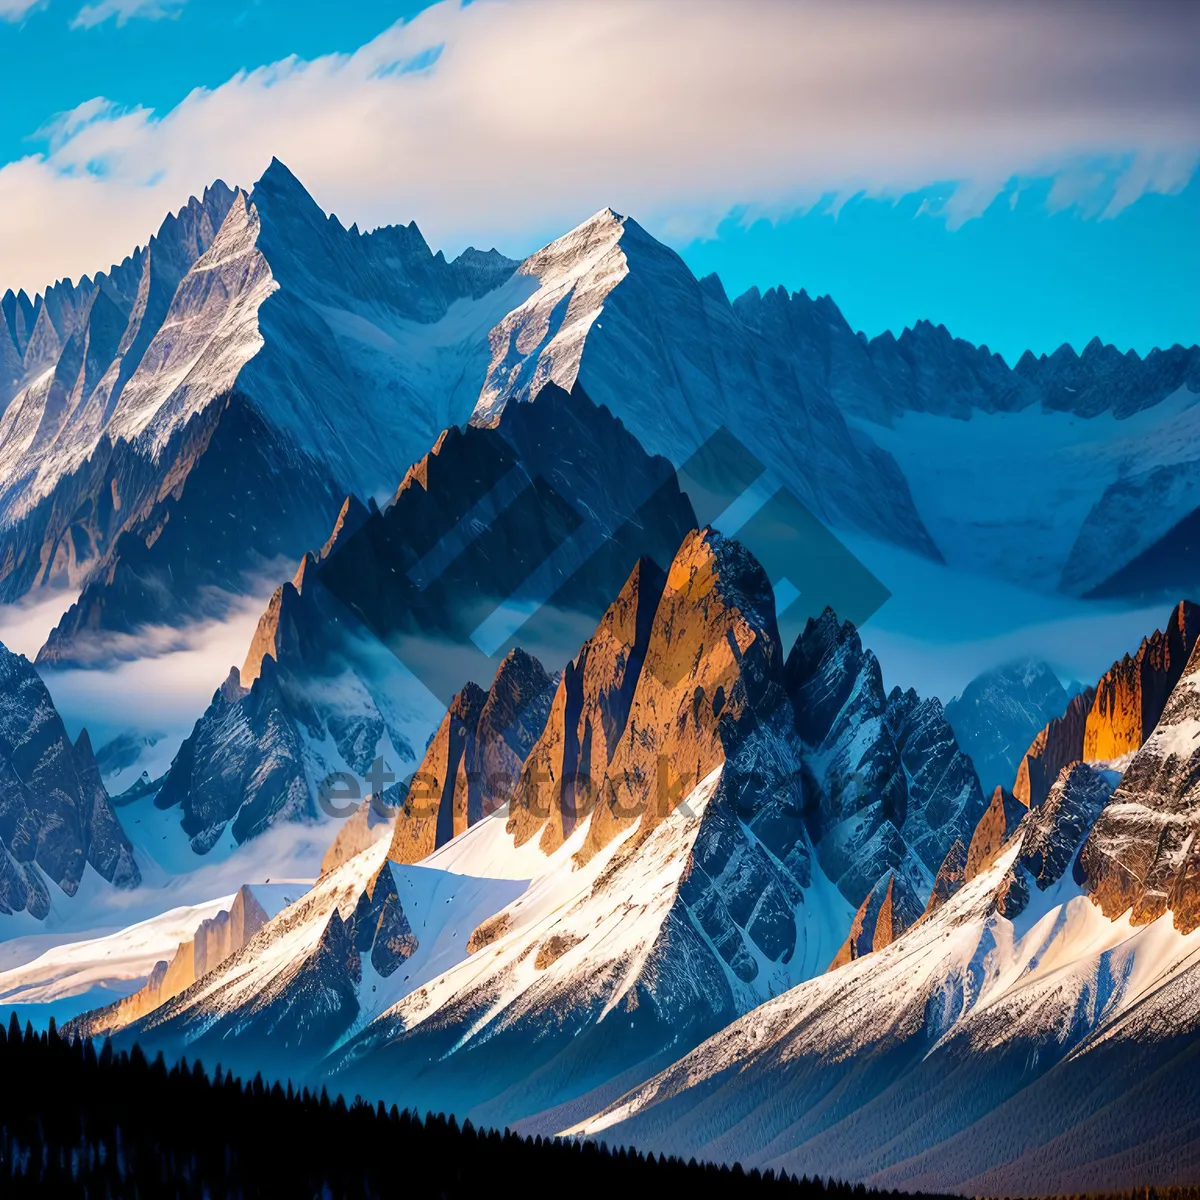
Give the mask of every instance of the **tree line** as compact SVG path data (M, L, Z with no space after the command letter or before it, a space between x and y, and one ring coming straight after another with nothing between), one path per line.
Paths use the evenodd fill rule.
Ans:
M116 1053L107 1039L98 1050L90 1040L63 1038L52 1023L47 1031L22 1030L14 1013L6 1033L0 1023L0 1195L17 1198L30 1195L102 1200L128 1197L233 1200L289 1198L453 1200L499 1192L560 1190L572 1200L626 1200L639 1195L800 1200L842 1200L883 1195L863 1187L657 1156L595 1142L523 1137L510 1131L482 1130L452 1116L416 1113L291 1086L241 1079L217 1067L210 1074L199 1061L168 1066L161 1053L151 1062L138 1046Z

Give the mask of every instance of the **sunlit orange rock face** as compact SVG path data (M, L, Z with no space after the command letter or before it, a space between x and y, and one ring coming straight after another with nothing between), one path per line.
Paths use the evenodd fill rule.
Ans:
M1073 698L1064 716L1048 723L1029 748L1019 766L1012 794L1028 808L1042 804L1062 769L1078 761L1108 761L1138 751L1154 729L1200 635L1200 606L1183 600L1172 611L1165 627L1144 640L1136 653L1115 663L1096 685Z
M1145 639L1134 656L1126 656L1101 679L1085 727L1082 756L1087 761L1114 759L1139 750L1161 716L1168 696L1180 677L1200 631L1200 608L1188 602L1180 602L1173 611L1166 628Z
M639 561L592 636L583 645L575 660L567 665L557 688L545 729L521 773L508 826L520 845L542 830L541 846L552 853L588 814L624 732L655 616L667 580L662 570L648 558Z
M769 583L761 567L740 545L707 528L685 538L665 577L641 562L560 685L544 735L524 768L508 825L520 843L540 833L543 849L552 850L594 809L587 840L577 855L584 862L631 826L638 826L635 842L645 837L698 782L726 761L726 741L782 669Z
M269 919L250 889L244 885L236 895L230 909L202 922L197 929L193 939L181 943L171 961L158 961L144 986L129 996L77 1019L78 1030L87 1036L98 1036L122 1029L181 993L250 941Z
M555 683L534 657L517 648L504 658L488 692L470 682L455 696L399 806L389 858L400 863L416 863L508 801L526 756L545 726Z
M1020 763L1013 789L1013 796L1027 808L1038 807L1044 800L1063 767L1081 760L1087 719L1095 694L1094 689L1090 687L1072 698L1064 715L1049 722L1036 737Z
M884 949L894 941L920 917L919 909L913 908L914 898L897 889L895 874L888 874L886 888L881 881L867 896L856 912L849 935L828 968L832 971L863 955Z
M987 810L977 826L967 851L964 873L964 882L970 882L994 863L1007 839L1011 837L1026 808L1000 786L994 790Z

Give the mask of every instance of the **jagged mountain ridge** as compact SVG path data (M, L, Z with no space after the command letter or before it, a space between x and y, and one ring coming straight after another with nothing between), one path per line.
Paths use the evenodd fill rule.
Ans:
M307 553L293 581L279 587L262 617L241 670L233 672L180 750L156 802L165 809L178 805L195 848L205 852L228 827L239 842L278 819L318 817L322 781L339 771L359 779L380 758L395 778L416 766L418 753L468 680L490 681L517 640L556 670L576 649L641 555L668 563L696 518L669 462L649 457L620 423L581 392L570 396L554 387L537 407L522 406L493 429L451 427L409 471L383 511L348 498L320 555ZM569 482L562 474L565 461L573 463Z
M1140 749L1161 718L1167 699L1180 679L1200 633L1200 609L1191 601L1182 601L1173 608L1163 628L1146 637L1133 655L1125 654L1096 683L1071 698L1062 716L1051 719L1033 740L1019 764L1012 794L1027 807L1039 805L1063 768L1077 761L1121 762Z
M115 887L134 887L141 881L132 848L111 805L85 729L73 744L44 684L28 660L0 645L0 913L24 912L43 920L50 910L49 881L71 897L77 892L87 865Z
M1031 537L1054 544L1027 557L1030 585L1080 591L1131 587L1127 565L1177 539L1197 505L1189 438L1134 435L1125 450L1125 425L1196 391L1196 354L1177 348L1142 359L1092 345L1079 357L1067 348L1011 371L996 357L922 321L901 336L864 340L851 331L830 299L750 291L731 306L717 280L696 281L681 260L630 221L606 210L518 265L495 253L466 252L451 264L431 253L413 224L361 234L327 217L277 161L249 194L217 184L166 223L147 247L95 281L65 282L34 299L8 294L0 327L6 410L0 418L0 460L11 483L0 500L0 594L9 601L52 582L87 588L45 652L46 661L85 661L133 651L106 634L132 634L154 615L176 624L221 607L223 595L246 587L246 573L314 542L347 490L366 495L389 483L444 428L470 416L487 423L511 397L528 398L547 380L583 386L620 416L649 449L679 462L721 424L729 428L806 507L836 529L858 530L977 569L952 528L932 534L918 461L887 437L898 414L952 417L1040 412L1115 418L1121 471L1107 490L1077 480L1080 504ZM254 536L230 524L225 495L247 478L289 478L290 489L249 491L231 511L252 510ZM225 417L207 411L215 400L228 404ZM978 503L956 506L978 518Z
M917 914L924 908L947 848L956 838L968 839L985 809L984 795L969 757L963 753L936 697L921 701L912 690L885 692L880 665L872 652L864 649L857 631L827 611L819 620L810 622L790 653L786 667L798 733L811 751L806 762L818 786L807 816L823 869L856 907L875 891L893 890L896 913Z
M518 275L534 278L538 289L505 317L491 334L493 353L472 422L493 424L507 405L533 400L548 381L569 389L579 381L593 398L618 415L649 451L681 462L720 428L728 429L767 467L777 485L784 484L821 519L834 527L864 530L937 558L938 553L915 511L906 484L895 463L868 438L856 435L827 391L803 387L789 347L775 344L741 321L718 282L697 280L676 253L654 239L631 218L606 209L524 261Z
M1089 418L1111 410L1119 419L1157 404L1184 385L1200 391L1200 345L1154 350L1143 359L1134 349L1124 353L1094 337L1081 354L1066 343L1047 356L1026 351L1013 367L1001 355L953 336L945 326L920 319L897 336L888 331L869 339L853 330L830 295L811 297L805 289L790 294L781 286L762 292L755 286L732 302L743 322L781 343L806 347L805 378L839 395L847 412L887 425L911 411L969 419L973 412L1015 412L1035 404Z
M110 276L130 283L120 295L108 276L76 289L65 283L30 305L14 296L5 337L22 336L27 307L41 335L25 344L21 385L0 420L0 459L8 485L0 498L4 598L15 599L33 587L62 582L85 590L46 651L48 661L86 660L95 631L129 635L152 616L175 626L210 610L226 592L245 590L245 575L282 555L292 558L324 532L347 490L367 494L392 482L453 417L453 380L471 357L486 358L486 331L513 300L487 301L517 265L494 252L467 251L452 263L431 253L414 225L360 234L325 216L283 165L275 161L250 193L219 185L164 224L155 240ZM81 368L75 360L89 347L92 358L113 354L112 365ZM102 348L91 327L117 330ZM57 350L52 370L41 369L50 350Z
M336 921L325 901L298 907L257 944L121 1034L166 1046L203 1048L219 1029L223 1060L281 1054L266 1036L289 1011L305 1042L291 1049L307 1062L323 1056L337 1086L382 1091L403 1102L443 1104L488 1120L524 1119L557 1129L565 1112L593 1107L766 998L827 968L848 929L854 906L830 884L809 828L822 833L826 773L808 765L820 755L802 731L859 721L892 755L895 838L907 863L943 825L958 829L960 796L930 786L924 774L953 779L961 756L939 710L902 693L877 697L856 715L839 693L862 688L863 651L853 652L854 672L812 649L825 635L853 651L857 635L827 613L786 661L763 568L738 544L706 529L689 533L666 571L643 559L547 697L551 680L518 654L506 659L490 692L510 696L525 690L502 688L507 673L529 682L530 703L504 703L501 720L486 722L492 747L517 723L526 739L543 720L506 808L471 822L467 756L488 757L478 743L486 694L470 685L456 699L421 768L438 783L419 814L406 813L403 788L385 798L398 804L396 833L348 859L337 854L318 892L338 896ZM359 902L354 892L388 854L404 916L421 946L429 936L454 952L435 972L417 956L383 982L350 954L343 926ZM445 877L462 901L429 906L429 882ZM465 749L458 760L448 752L460 728ZM413 838L432 855L411 864Z
M567 1132L767 1167L824 1172L835 1162L852 1177L881 1186L945 1189L980 1194L1085 1191L1188 1179L1195 1095L1191 1053L1196 1027L1197 912L1191 875L1180 853L1194 828L1198 662L1194 645L1157 722L1123 773L1075 761L1028 808L998 787L969 844L951 846L925 915L895 939L883 904L864 905L833 972L755 1010L656 1078ZM1173 612L1172 628L1182 637L1188 605ZM1166 658L1169 633L1144 642ZM869 944L881 917L884 930L878 947Z
M835 1161L850 1178L883 1186L989 1194L1086 1191L1184 1178L1190 1138L1183 1115L1174 1116L1188 1068L1170 1047L1195 1024L1194 1005L1176 1006L1195 969L1195 941L1108 921L1071 879L1071 864L1083 832L1103 807L1111 786L1094 769L1080 763L1064 772L1045 804L1029 813L993 863L887 948L849 963L744 1017L654 1080L568 1132L757 1166L825 1173ZM1147 1130L1144 1113L1156 1113L1154 1131Z

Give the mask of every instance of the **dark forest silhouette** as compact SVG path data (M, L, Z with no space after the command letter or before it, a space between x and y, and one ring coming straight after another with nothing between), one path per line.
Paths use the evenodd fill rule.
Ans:
M560 1191L572 1200L622 1200L643 1195L798 1200L835 1200L900 1195L865 1188L658 1157L590 1142L559 1141L477 1129L443 1115L419 1116L378 1105L264 1083L259 1075L247 1084L218 1066L210 1077L198 1061L167 1067L161 1054L151 1063L138 1046L116 1054L107 1040L98 1052L90 1041L62 1039L52 1021L47 1032L22 1031L15 1012L6 1031L0 1028L0 1194L6 1197L189 1198L328 1197L474 1200L492 1190ZM1200 1200L1200 1186L1090 1195L1086 1200Z
M14 1013L6 1034L0 1024L0 1194L6 1196L185 1198L315 1197L476 1199L493 1191L560 1191L571 1200L621 1200L640 1195L704 1197L776 1197L780 1200L826 1200L883 1195L860 1186L816 1182L609 1149L602 1144L524 1138L510 1132L484 1131L442 1115L424 1117L372 1104L266 1084L260 1075L247 1084L218 1067L210 1076L199 1062L168 1067L160 1055L150 1063L139 1047L115 1053L107 1040L99 1051L90 1041L61 1038L52 1022L47 1032L22 1031Z

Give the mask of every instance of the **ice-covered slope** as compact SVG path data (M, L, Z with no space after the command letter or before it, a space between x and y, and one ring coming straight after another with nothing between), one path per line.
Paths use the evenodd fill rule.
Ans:
M1195 451L1200 433L1200 386L1182 387L1152 406L1120 418L1109 411L1086 417L1037 405L1014 412L974 412L968 420L923 413L905 413L889 427L858 421L900 463L919 511L948 563L991 575L1016 580L1036 588L1082 594L1096 589L1200 506L1200 462ZM1187 563L1181 562L1169 589L1176 594L1189 583Z

